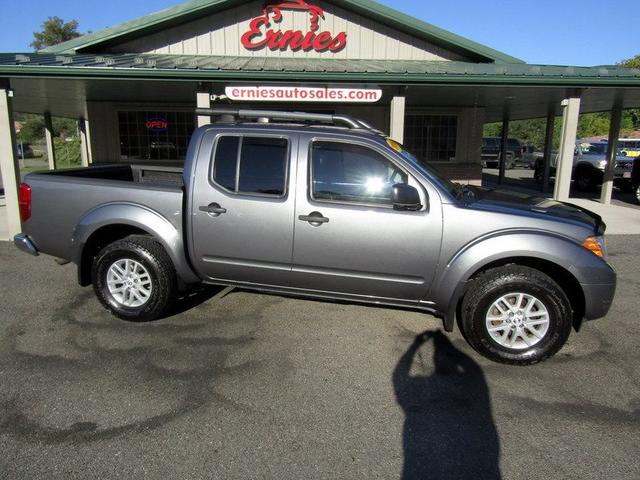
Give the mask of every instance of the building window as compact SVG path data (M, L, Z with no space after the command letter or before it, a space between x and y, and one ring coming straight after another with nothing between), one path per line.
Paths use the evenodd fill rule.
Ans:
M438 115L408 114L405 123L405 147L411 152L420 160L426 162L447 162L455 159L456 151L457 129L458 118L454 115Z
M193 112L163 111L122 111L118 113L121 159L128 161L153 161L157 160L178 161L184 161L191 136L195 128L195 118Z

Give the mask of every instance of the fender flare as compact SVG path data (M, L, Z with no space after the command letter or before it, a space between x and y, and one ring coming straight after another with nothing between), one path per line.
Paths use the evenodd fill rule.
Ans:
M200 281L192 269L186 256L182 233L167 219L155 211L141 205L123 202L114 202L100 205L85 213L74 230L71 241L71 260L81 268L83 251L88 241L94 233L104 227L119 225L131 226L147 232L156 240L160 242L171 259L179 279L186 283L196 283Z
M543 261L553 264L572 276L578 284L591 283L598 283L598 276L603 274L603 261L582 247L573 239L546 231L518 231L508 230L492 234L475 240L458 251L444 268L435 284L434 293L436 307L444 316L444 326L447 331L452 331L455 323L458 304L464 293L469 279L477 272L491 265L505 261L529 260L535 262ZM509 248L505 249L505 241L509 241ZM603 284L610 279L603 277Z

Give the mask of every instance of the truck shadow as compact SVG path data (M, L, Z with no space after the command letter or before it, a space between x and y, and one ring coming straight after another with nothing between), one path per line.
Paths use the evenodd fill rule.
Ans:
M189 311L201 305L210 300L217 295L221 294L225 288L225 287L212 286L203 284L182 294L176 298L167 311L158 321L167 319Z
M404 411L403 444L404 461L402 479L501 479L499 463L500 448L498 434L493 420L488 387L482 369L473 359L457 349L441 331L428 331L417 336L407 351L402 355L393 373L393 385L398 403ZM433 362L423 360L426 354L432 354Z

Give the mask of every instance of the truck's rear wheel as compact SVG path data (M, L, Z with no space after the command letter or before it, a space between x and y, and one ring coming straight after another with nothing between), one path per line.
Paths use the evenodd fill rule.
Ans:
M101 303L116 316L122 319L132 321L148 321L160 317L166 310L172 297L175 281L175 270L169 257L160 243L150 237L139 235L132 235L107 246L97 255L92 267L92 279L95 292Z
M570 333L572 325L572 311L570 302L564 292L553 279L537 270L521 266L512 265L488 270L474 279L463 300L461 312L461 325L464 336L473 348L484 356L498 362L516 365L530 365L544 360L555 354L565 343Z

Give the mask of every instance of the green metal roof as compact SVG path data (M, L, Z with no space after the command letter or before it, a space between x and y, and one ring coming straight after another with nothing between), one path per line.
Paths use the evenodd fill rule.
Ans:
M534 65L519 63L479 63L436 61L308 59L288 58L169 55L151 54L120 54L102 55L84 54L62 55L38 53L26 54L0 53L0 77L103 78L163 80L281 82L330 82L380 84L465 84L488 85L550 85L578 87L619 86L640 88L640 69L628 69L615 66L583 67Z
M100 47L124 42L175 25L182 24L199 17L246 3L246 0L192 0L185 3L112 27L85 35L75 39L41 50L45 53L81 53L90 49L95 52ZM435 44L468 56L475 60L483 62L491 61L511 63L525 63L521 60L427 23L371 0L329 0L335 5L364 16L378 23L386 25L412 36L429 41Z

